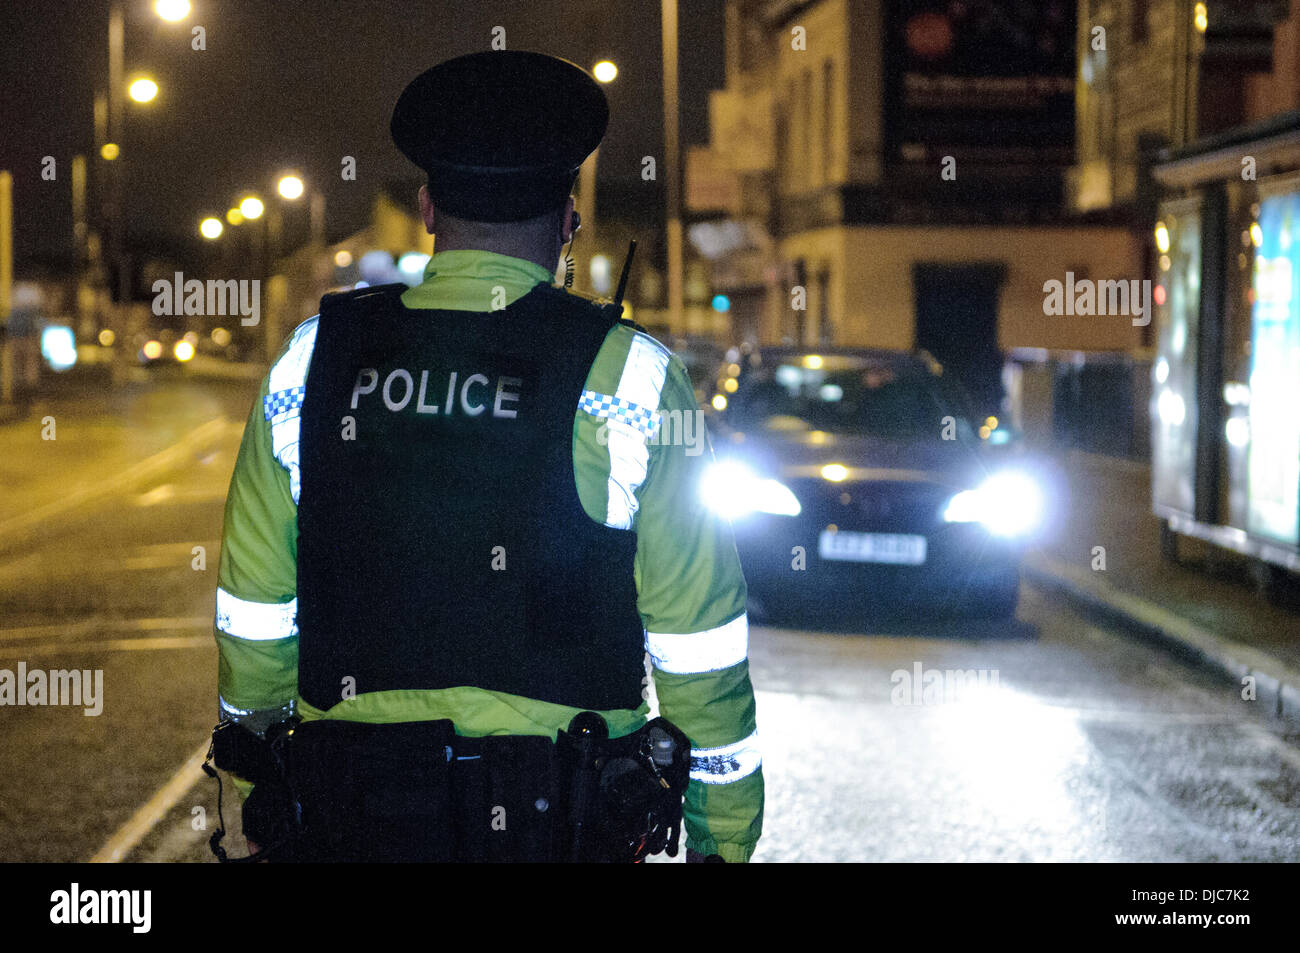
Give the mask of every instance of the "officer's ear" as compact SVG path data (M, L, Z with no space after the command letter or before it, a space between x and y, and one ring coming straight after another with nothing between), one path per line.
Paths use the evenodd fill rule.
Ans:
M427 185L422 185L419 190L418 198L421 217L425 225L427 233L431 235L435 233L435 210L428 189Z
M580 214L575 210L574 196L570 196L566 203L561 232L562 244L566 244L572 241L573 235L581 226Z

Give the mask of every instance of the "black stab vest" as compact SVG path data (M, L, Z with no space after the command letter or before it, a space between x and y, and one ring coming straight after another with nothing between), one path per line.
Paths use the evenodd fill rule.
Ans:
M573 468L574 415L596 352L616 319L611 311L540 283L508 308L493 312L405 309L397 285L327 297L322 303L301 413L298 566L299 692L310 705L326 710L341 701L349 677L357 693L472 686L585 709L634 709L642 703L643 635L633 574L636 534L593 522L580 505Z

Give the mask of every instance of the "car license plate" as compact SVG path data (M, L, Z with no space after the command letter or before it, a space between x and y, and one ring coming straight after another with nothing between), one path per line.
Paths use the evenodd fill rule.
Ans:
M819 554L822 559L903 565L919 565L925 563L927 538L923 535L870 533L825 530L819 536Z

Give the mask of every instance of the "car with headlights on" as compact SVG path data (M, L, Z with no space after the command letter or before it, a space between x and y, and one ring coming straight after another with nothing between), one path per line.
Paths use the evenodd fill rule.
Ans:
M999 425L994 418L974 422L962 389L927 355L864 349L759 348L745 355L733 351L719 373L712 406L715 457L700 488L707 505L730 518L753 601L773 612L789 610L847 609L855 613L880 607L922 607L1005 617L1014 614L1018 596L1019 565L1024 545L1041 521L1044 495L1037 478L989 438Z

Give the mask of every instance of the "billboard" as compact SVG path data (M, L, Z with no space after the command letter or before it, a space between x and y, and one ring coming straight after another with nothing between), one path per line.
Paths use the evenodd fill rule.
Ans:
M1069 164L1073 161L1076 3L1060 0L890 0L887 7L886 78L886 124L889 154L895 161L925 161L947 154L977 162Z
M1151 408L1153 501L1159 510L1176 512L1190 517L1195 514L1196 448L1198 420L1197 388L1201 261L1201 210L1198 198L1162 203L1154 237L1160 257L1157 283L1153 293L1154 317L1159 342L1152 370Z
M1258 220L1251 234L1257 246L1252 281L1249 435L1247 458L1248 486L1247 530L1253 534L1295 546L1300 540L1300 397L1300 252L1300 179L1291 178L1287 183L1262 186Z

